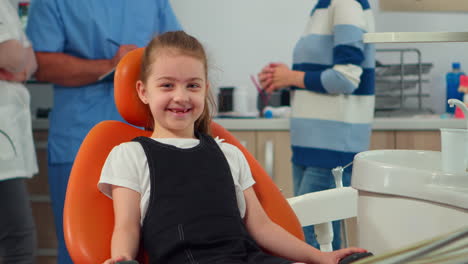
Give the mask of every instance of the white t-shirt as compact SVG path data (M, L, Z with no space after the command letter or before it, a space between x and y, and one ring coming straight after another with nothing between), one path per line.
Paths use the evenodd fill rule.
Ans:
M0 80L0 180L9 179L19 177L29 177L38 172L37 160L33 141L31 124L30 101L30 96L28 91L22 83L9 82ZM10 40L18 40L26 48L30 47L30 43L24 33L17 12L13 6L11 6L10 1L0 0L0 43Z
M140 204L141 216L140 223L142 223L148 208L150 193L150 174L147 159L144 151L140 143L136 142L127 142L114 147L110 153L103 167L98 185L99 190L112 199L111 186L113 185L125 187L140 193L141 197ZM224 154L228 162L234 182L238 206L241 216L244 218L246 207L243 191L252 186L255 182L253 178L247 161L241 151L236 147L228 143L223 142L223 139L216 138L215 140ZM199 139L179 138L152 138L156 141L183 149L194 147L199 144Z

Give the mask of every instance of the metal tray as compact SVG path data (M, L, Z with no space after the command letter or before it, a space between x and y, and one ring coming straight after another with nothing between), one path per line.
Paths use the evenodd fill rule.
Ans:
M399 91L403 88L405 90L414 88L418 86L419 82L420 81L416 79L410 80L405 79L402 83L399 78L397 79L376 79L375 82L375 89L376 93L381 92ZM430 81L428 80L421 80L422 83L427 83Z
M405 76L410 75L419 75L419 64L417 63L412 63L410 64L403 64L403 66L400 64L385 64L377 66L376 67L375 71L376 75L376 78L386 76L401 76L403 72L404 77ZM421 63L421 74L426 74L430 71L434 64L430 63Z

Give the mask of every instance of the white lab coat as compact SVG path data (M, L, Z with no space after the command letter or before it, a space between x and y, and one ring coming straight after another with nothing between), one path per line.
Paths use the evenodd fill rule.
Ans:
M0 180L22 177L31 178L38 170L36 155L32 135L30 106L30 96L28 91L22 83L15 83L0 80ZM0 43L8 40L15 39L21 42L24 47L30 47L30 43L24 33L18 16L15 9L11 5L9 1L0 0Z

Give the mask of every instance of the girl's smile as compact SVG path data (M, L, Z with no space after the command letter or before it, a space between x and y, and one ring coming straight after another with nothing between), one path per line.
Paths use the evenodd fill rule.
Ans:
M190 108L168 108L165 110L172 112L176 118L182 118L186 116L188 116L189 112L193 110Z

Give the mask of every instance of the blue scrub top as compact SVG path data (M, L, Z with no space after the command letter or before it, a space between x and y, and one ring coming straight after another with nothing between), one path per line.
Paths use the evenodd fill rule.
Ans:
M108 39L121 44L134 44L140 47L146 46L153 36L168 31L180 30L181 27L168 0L139 0L135 1L125 0L33 0L30 7L26 32L32 43L34 50L40 52L59 52L86 59L111 59L118 49L117 45L111 43ZM90 129L99 122L105 120L123 120L115 107L112 82L101 82L85 86L77 87L65 87L54 84L54 92L53 109L49 117L50 122L49 137L49 163L69 163L73 161L81 143Z

